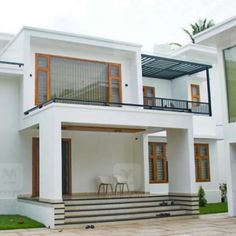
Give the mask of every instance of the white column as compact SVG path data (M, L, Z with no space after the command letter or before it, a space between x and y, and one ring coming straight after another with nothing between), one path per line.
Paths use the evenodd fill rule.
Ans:
M231 143L227 143L226 150L226 160L227 164L226 168L227 172L227 186L228 204L228 212L229 216L236 216L236 143L230 144Z
M196 193L195 178L194 148L194 141L193 136L192 129L167 129L167 153L168 163L169 173L168 171L169 177L169 193L191 194Z
M148 175L149 177L148 170L148 135L146 134L142 134L140 135L135 135L133 136L134 140L134 165L135 169L134 176L135 190L138 191L148 192Z
M148 134L144 134L142 137L143 153L142 152L143 156L143 165L144 181L144 192L150 192L149 185L149 163L148 146Z
M53 119L45 119L40 122L39 138L40 136L40 199L50 200L54 201L58 201L62 200L62 184L61 151L61 123Z

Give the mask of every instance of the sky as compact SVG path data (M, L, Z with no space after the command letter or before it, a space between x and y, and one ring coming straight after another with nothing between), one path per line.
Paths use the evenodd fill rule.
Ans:
M189 24L204 18L213 19L216 24L236 15L236 0L42 0L38 1L30 0L2 0L1 4L0 25L0 32L3 32L16 34L23 26L30 26L51 29L112 39L143 44L143 51L152 52L154 44L173 43L187 44L190 41L188 36L183 32L182 27L189 29Z

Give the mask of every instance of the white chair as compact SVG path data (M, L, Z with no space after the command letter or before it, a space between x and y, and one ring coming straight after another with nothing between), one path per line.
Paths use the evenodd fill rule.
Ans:
M103 191L103 192L107 193L108 191L108 187L110 186L112 194L113 192L113 188L112 186L113 182L112 178L108 177L100 176L97 177L98 189L98 193L99 195L102 187Z
M115 195L117 192L118 187L120 188L120 192L123 193L124 193L124 186L126 186L127 190L128 193L129 191L128 182L127 178L123 176L117 176L119 175L113 177L116 183L115 188Z

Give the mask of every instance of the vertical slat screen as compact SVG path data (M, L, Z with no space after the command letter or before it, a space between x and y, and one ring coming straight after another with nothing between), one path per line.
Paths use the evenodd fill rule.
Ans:
M108 65L106 64L100 63L86 62L78 60L65 59L61 58L51 58L51 91L52 97L63 98L76 99L90 101L108 101Z

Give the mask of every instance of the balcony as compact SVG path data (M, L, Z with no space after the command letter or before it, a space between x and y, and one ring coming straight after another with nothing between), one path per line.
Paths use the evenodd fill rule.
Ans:
M37 69L36 74L36 95L35 100L38 105L24 112L25 115L53 103L86 105L114 107L121 109L125 107L134 107L156 111L162 111L181 112L207 115L211 116L211 102L209 76L210 65L196 63L168 58L159 57L150 55L142 54L142 73L143 77L171 80L184 76L189 76L201 72L206 71L207 92L208 98L207 102L193 101L184 100L160 97L155 97L155 94L144 97L142 104L130 103L126 103L122 102L122 95L121 64L108 63L93 61L85 61L81 59L72 59L40 54L36 54ZM74 65L73 71L69 65Z
M42 108L48 105L53 103L74 104L82 105L103 106L118 107L122 109L122 108L127 107L137 107L145 109L160 111L164 111L181 112L197 114L206 115L210 115L209 109L209 105L208 103L188 101L186 100L171 99L167 98L149 97L144 97L144 99L148 102L145 104L121 103L113 102L90 101L74 99L62 98L54 98L46 102L32 108L24 112L24 115L28 115L30 113L34 111Z

